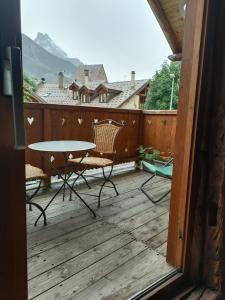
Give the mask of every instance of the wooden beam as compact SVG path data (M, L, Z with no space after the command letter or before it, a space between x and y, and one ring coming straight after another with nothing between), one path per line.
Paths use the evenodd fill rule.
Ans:
M175 158L170 211L167 257L168 262L175 266L186 270L186 256L190 242L189 240L190 234L189 230L192 224L191 215L192 211L191 204L194 198L191 198L193 178L192 180L193 173L194 153L196 138L196 134L195 136L198 104L199 82L201 78L201 63L202 41L202 33L204 26L204 18L205 0L189 0L187 7L186 14L184 37L183 56L181 70L180 94L179 98L176 135L175 144Z
M159 0L148 0L148 2L153 12L156 17L158 22L162 29L171 48L174 54L175 53L180 53L182 49L182 45L180 45L175 32L174 31L161 4Z

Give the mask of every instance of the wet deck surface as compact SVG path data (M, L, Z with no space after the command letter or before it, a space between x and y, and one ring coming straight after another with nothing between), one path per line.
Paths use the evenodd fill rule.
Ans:
M169 202L170 194L158 204L152 204L139 189L141 184L149 175L140 171L131 171L121 175L114 176L114 181L120 194L116 198L113 189L105 188L100 209L97 208L97 198L82 195L88 203L95 211L97 216L95 220L84 205L73 196L73 201L68 201L68 190L63 203L61 193L47 210L47 218L48 224L45 228L41 219L37 227L33 225L38 213L34 208L32 212L27 210L29 299L55 299L82 299L86 300L105 299L126 299L150 285L173 270L166 262L165 256L166 252ZM161 194L170 188L171 180L156 178L150 192L156 196ZM36 202L44 206L56 190L52 189L41 193L36 198ZM90 192L85 185L79 185L78 189L80 193ZM91 192L97 193L100 187L93 182Z

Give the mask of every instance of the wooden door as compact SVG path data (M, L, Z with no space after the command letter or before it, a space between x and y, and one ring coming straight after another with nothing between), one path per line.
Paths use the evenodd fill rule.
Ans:
M170 209L169 230L167 256L167 261L171 264L184 271L187 244L189 240L189 229L192 221L191 216L192 211L190 194L191 196L193 181L193 168L196 139L196 126L198 119L199 90L201 86L202 66L202 62L204 50L204 38L205 30L207 5L208 1L202 0L187 0L186 13L184 32L184 37L182 55L181 80L180 85L180 93L178 109L177 124L175 144L175 161L172 190Z
M27 299L27 278L26 255L26 220L24 168L23 113L22 84L21 59L21 38L20 15L20 0L1 0L0 3L0 299L11 300L22 300Z

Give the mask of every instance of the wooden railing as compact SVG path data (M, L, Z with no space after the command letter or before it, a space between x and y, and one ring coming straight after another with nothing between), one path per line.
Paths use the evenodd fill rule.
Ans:
M118 163L123 162L132 161L137 158L137 149L139 145L152 146L162 151L168 152L173 151L174 139L176 123L176 112L164 112L133 110L110 109L62 105L55 105L31 103L24 103L25 126L26 138L26 145L36 142L48 140L64 140L68 139L92 141L93 137L92 124L95 120L112 119L124 124L124 128L118 138L116 146ZM53 174L48 164L39 153L30 150L26 147L26 161L33 165L41 167L49 175ZM52 158L56 167L59 169L64 166L62 155L49 153L48 159Z
M172 111L168 111L164 110L165 111L143 111L143 135L142 142L144 146L151 146L163 152L167 155L174 152L175 135L176 131L177 112L176 110Z

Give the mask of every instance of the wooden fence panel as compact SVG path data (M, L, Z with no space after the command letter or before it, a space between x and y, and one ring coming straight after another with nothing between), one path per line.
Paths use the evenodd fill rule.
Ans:
M136 150L139 145L139 137L141 125L142 112L137 110L126 110L108 109L59 105L52 105L29 103L24 104L25 110L25 118L26 140L27 145L34 142L52 140L66 140L70 139L78 140L93 141L93 133L92 124L94 121L98 121L106 119L112 119L125 125L118 137L116 145L117 157L117 162L124 162L133 160L136 156ZM49 174L51 174L48 163L40 164L40 155L27 149L27 161L32 164L40 166ZM54 155L54 163L57 168L61 169L63 165L63 158L62 154L56 154L48 153L49 158ZM77 156L77 153L71 153L73 156Z
M137 149L139 145L151 146L164 152L173 152L174 146L174 141L176 126L176 111L149 111L112 109L85 107L61 105L55 105L31 103L24 103L25 119L26 145L35 142L53 140L78 140L93 141L93 134L92 123L96 121L107 119L111 119L124 124L124 128L119 136L116 144L117 158L117 162L133 161L137 156ZM48 175L53 174L46 160L43 160L40 154L27 148L26 151L26 161L36 166L43 168ZM48 153L48 160L54 155L54 165L60 169L64 166L64 159L62 154ZM75 153L70 154L76 156L81 154Z
M143 146L151 146L161 151L166 153L168 155L171 151L173 154L174 150L175 138L176 129L177 111L143 111Z
M36 107L32 105L25 105L24 116L24 121L26 140L26 145L37 142L42 141L44 137L43 135L44 133L43 109ZM41 155L37 152L30 150L26 147L25 155L25 159L26 163L30 163L34 165L35 166L42 168L43 167Z

